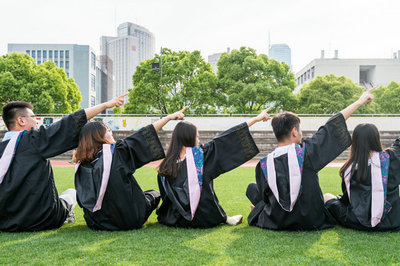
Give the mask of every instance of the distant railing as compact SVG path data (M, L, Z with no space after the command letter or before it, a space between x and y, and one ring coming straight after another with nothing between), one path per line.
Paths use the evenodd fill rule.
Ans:
M258 114L185 114L185 116L190 117L253 117ZM95 117L160 117L160 114L100 114ZM400 114L353 114L352 117L400 117ZM303 117L329 117L334 114L298 114L298 116ZM36 114L37 117L61 117L66 116L69 114ZM167 114L164 114L163 117L167 116ZM271 113L270 115L275 115Z

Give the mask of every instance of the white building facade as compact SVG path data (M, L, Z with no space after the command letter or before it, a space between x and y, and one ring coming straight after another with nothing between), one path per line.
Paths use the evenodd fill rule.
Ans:
M96 85L96 55L93 49L89 45L66 44L17 44L13 43L8 45L8 53L18 52L19 53L25 53L32 57L38 65L39 65L46 61L51 61L55 63L58 68L63 68L68 78L74 78L82 97L82 100L80 104L82 108L87 108L96 105L97 100Z
M390 59L342 59L334 58L330 59L322 58L320 59L315 59L308 64L298 72L295 74L297 85L296 90L298 91L301 87L313 80L318 76L333 74L337 76L345 76L351 79L356 83L367 88L374 86L387 86L391 81L400 82L400 59L396 58Z
M127 22L119 25L118 30L118 36L116 37L102 36L100 40L101 44L100 48L102 56L108 56L111 60L113 64L113 72L114 80L113 93L112 97L115 97L128 91L128 89L133 87L132 78L137 66L143 61L154 57L155 49L155 37L150 31L143 27L133 23Z

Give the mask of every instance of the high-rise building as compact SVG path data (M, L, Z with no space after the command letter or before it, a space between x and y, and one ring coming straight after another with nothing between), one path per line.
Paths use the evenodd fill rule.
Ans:
M274 44L270 46L269 51L269 58L273 59L279 62L283 62L286 63L292 70L291 61L291 51L290 47L286 44Z
M147 59L153 58L155 51L155 37L150 31L143 27L133 23L127 22L118 25L118 37L102 36L100 40L101 45L100 48L102 56L107 56L112 60L113 66L114 84L112 98L127 92L128 88L133 88L132 78L137 66L143 61Z
M38 65L39 65L46 61L51 61L55 63L57 67L63 68L66 73L68 78L74 78L82 97L82 100L80 104L82 108L87 108L96 105L97 100L96 91L96 55L93 49L89 45L66 44L18 44L12 43L8 45L8 53L18 52L19 53L26 53L33 58Z
M217 74L218 68L217 63L219 59L222 54L223 53L214 53L216 54L209 55L208 58L208 62L212 67L215 74Z

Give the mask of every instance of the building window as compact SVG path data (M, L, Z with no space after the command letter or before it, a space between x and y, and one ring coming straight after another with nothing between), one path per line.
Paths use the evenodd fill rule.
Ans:
M310 79L310 70L308 70L307 73L307 79Z
M68 59L69 59L69 50L66 50L65 53L65 58Z
M36 56L36 51L34 50L32 50L32 57L35 58Z
M45 49L43 52L43 58L46 59L47 59L47 52Z
M69 72L66 73L67 77L68 79L69 77Z
M94 92L95 90L95 77L92 73L91 75L91 88Z
M311 70L311 78L314 78L315 74L315 67L312 67Z
M66 61L65 64L65 68L68 69L69 69L69 61Z
M41 63L41 61L37 61L37 64L40 65Z
M29 56L30 54L30 50L26 50L26 52Z
M41 58L41 50L38 50L37 53L37 57L40 58Z
M60 68L64 68L64 61L60 61Z
M51 49L49 52L49 58L52 59L53 55L53 51Z
M58 67L58 61L56 60L54 61L56 66Z
M96 59L95 54L93 53L91 53L91 65L92 69L95 69Z
M64 51L61 50L60 53L60 58L63 58L64 56Z
M55 58L58 58L58 50L54 51L54 54Z

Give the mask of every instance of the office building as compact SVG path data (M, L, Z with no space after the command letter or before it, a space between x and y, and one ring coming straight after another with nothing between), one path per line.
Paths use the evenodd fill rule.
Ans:
M274 44L270 46L269 51L269 58L273 59L279 62L283 62L286 63L292 70L291 59L291 51L290 47L286 44Z
M80 104L82 108L87 108L95 105L97 101L96 88L96 55L93 49L89 45L66 44L18 44L12 43L8 45L8 53L18 52L19 53L25 53L32 57L38 65L39 65L46 61L51 61L55 63L58 68L63 68L68 78L73 78L78 86L82 97L82 100Z
M155 49L155 37L150 31L143 27L126 21L118 26L118 37L102 36L100 40L100 51L101 56L105 56L109 57L113 64L114 85L112 97L123 94L128 91L128 89L133 87L132 78L137 66L143 61L154 57Z
M299 71L295 75L297 84L296 91L299 91L301 87L313 80L318 76L322 76L330 74L333 74L337 76L345 76L351 79L356 83L367 88L374 86L387 86L391 81L400 82L400 60L397 56L392 58L382 59L339 59L338 52L337 49L333 58L325 58L325 52L321 50L321 58L313 60Z

